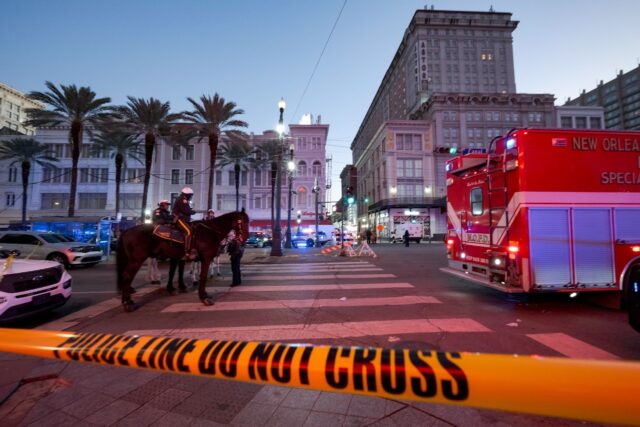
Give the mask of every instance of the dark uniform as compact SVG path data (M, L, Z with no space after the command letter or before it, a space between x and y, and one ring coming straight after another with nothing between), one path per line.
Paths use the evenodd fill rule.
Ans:
M231 286L236 286L241 284L241 274L240 265L242 256L244 252L244 248L241 244L238 238L234 237L227 245L227 251L230 256L232 275L232 282Z
M176 226L185 233L185 248L186 258L194 258L196 254L191 254L190 247L191 249L191 237L192 233L191 229L188 225L191 219L191 215L196 213L189 203L189 197L187 194L181 193L174 203L172 211L173 215L177 218Z
M160 206L154 210L152 220L154 225L165 224L170 224L173 222L173 218L171 214L172 213L167 209L162 206Z

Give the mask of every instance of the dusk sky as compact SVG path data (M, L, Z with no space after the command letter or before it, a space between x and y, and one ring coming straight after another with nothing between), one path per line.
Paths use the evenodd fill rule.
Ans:
M350 145L415 10L427 5L443 10L468 10L510 12L520 24L513 34L517 92L555 94L557 104L614 77L620 70L629 71L640 62L640 0L624 0L452 1L348 0L304 98L302 94L345 0L299 1L112 0L108 1L78 0L3 1L0 7L0 81L24 92L44 89L44 81L90 86L100 96L110 96L115 104L125 103L127 95L168 100L175 112L189 108L185 98L217 93L244 109L250 132L258 133L275 127L278 118L277 101L283 96L287 102L285 123L297 123L303 113L319 114L330 127L327 155L333 157L333 201L339 197L337 175L351 160Z

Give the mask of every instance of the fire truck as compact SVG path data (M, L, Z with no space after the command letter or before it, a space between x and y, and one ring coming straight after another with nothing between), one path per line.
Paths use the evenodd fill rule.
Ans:
M628 308L630 324L640 332L640 152L640 132L557 129L519 129L492 140L487 154L469 154L457 156L446 163L448 233L446 240L448 266L443 271L507 292L539 293L544 292L591 292L614 291L621 293L621 301Z

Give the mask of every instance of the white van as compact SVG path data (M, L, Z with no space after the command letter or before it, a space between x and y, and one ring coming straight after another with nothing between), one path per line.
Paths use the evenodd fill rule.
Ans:
M0 321L13 320L36 313L51 310L65 304L70 297L72 292L71 286L72 278L59 262L51 261L43 261L12 259L0 259Z
M403 242L403 237L406 230L410 231L409 232L409 240L418 243L424 238L424 231L423 224L420 222L414 223L408 222L403 223L395 224L395 232L393 240L393 243L399 243Z

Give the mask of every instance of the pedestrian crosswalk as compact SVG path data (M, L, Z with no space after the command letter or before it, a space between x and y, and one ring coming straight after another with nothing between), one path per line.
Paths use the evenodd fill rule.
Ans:
M215 305L207 307L189 297L160 308L156 328L131 330L127 333L146 335L156 335L227 340L308 342L340 339L342 344L365 343L425 342L425 349L445 335L452 337L457 335L469 337L473 334L483 334L481 340L504 344L500 334L494 330L495 326L461 314L465 312L439 296L426 295L424 291L368 261L335 261L333 262L257 264L243 265L243 285L236 287L224 286L221 279L215 279L207 289L215 294ZM518 340L526 340L524 352L561 355L578 358L612 359L616 356L573 337L560 333L519 334ZM163 316L171 316L179 313L192 313L192 327L172 325L164 328Z

